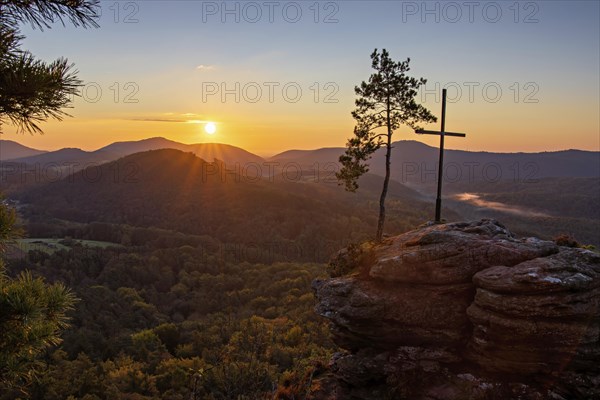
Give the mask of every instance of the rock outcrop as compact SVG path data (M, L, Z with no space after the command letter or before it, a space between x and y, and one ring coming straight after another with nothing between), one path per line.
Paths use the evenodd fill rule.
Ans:
M525 399L600 399L600 255L589 250L561 247L552 242L531 238L517 238L496 220L483 220L479 222L432 225L388 239L378 245L365 245L340 252L330 263L340 276L313 282L317 298L316 312L329 319L334 340L345 352L336 354L331 362L329 374L320 378L330 390L312 395L314 399L402 399L520 398Z

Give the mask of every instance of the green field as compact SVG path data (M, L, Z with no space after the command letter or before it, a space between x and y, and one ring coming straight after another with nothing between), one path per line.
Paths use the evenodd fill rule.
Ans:
M15 240L14 248L26 253L32 250L37 250L51 254L59 250L67 250L75 246L81 246L93 248L122 247L122 245L114 243L98 241L88 240L70 239L70 245L64 245L64 239L40 238L24 238Z

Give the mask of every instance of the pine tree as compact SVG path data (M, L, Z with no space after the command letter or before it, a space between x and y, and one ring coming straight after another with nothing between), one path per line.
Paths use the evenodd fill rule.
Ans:
M49 63L36 59L31 53L20 48L20 43L23 38L19 29L19 24L28 23L34 28L43 29L50 28L50 24L67 20L76 26L97 27L95 20L98 16L98 0L0 0L0 123L12 122L20 132L43 133L37 124L50 118L62 119L67 114L63 109L70 106L72 96L76 95L81 82L77 77L72 64L62 58ZM59 333L66 328L68 319L65 313L73 307L75 298L71 291L59 283L50 285L26 271L15 278L8 277L2 257L8 242L16 237L19 231L15 229L16 213L0 201L0 391L4 396L19 392L23 393L34 378L39 365L38 357L46 348L60 343Z
M371 55L372 67L376 72L372 74L367 82L363 81L360 86L355 87L355 92L358 97L355 102L356 109L351 113L356 122L354 130L354 136L348 140L346 152L339 158L342 168L336 175L339 181L345 185L346 190L354 192L358 189L358 179L370 169L367 162L375 151L385 146L386 150L386 172L379 204L379 216L376 236L376 240L380 241L382 237L385 218L385 202L390 178L392 139L394 131L404 124L416 130L418 122L436 122L436 117L431 112L421 105L417 104L414 99L418 92L418 88L427 82L422 78L415 78L405 75L409 70L410 58L402 62L396 62L391 59L387 50L383 49L380 54L376 48Z
M17 126L19 132L43 133L37 123L53 118L60 120L68 115L63 109L70 107L72 97L78 94L78 89L81 84L73 67L64 57L49 63L35 58L31 53L20 48L20 43L23 38L19 29L19 24L28 23L33 27L41 30L49 28L52 23L59 22L64 24L66 19L76 26L89 27L98 27L95 20L98 16L98 0L0 0L0 126L7 121Z

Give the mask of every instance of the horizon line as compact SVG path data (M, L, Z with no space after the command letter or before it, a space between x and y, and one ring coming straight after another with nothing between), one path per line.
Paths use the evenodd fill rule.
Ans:
M329 149L344 149L346 146L329 146L314 148L294 148L273 152L255 151L251 151L243 147L231 144L218 142L194 142L188 143L181 141L170 139L164 136L153 136L141 139L133 140L123 140L111 142L95 149L87 149L80 147L74 147L68 146L51 149L34 148L24 144L17 140L3 138L4 134L0 134L0 141L10 141L33 150L48 153L54 152L66 149L75 149L90 153L97 152L108 146L119 143L133 143L156 139L161 139L184 145L222 145L234 147L264 158L270 158L287 152L298 151L304 151L308 152ZM485 150L479 149L475 150L462 148L454 148L445 146L445 150L461 151L475 153L515 154L528 154L551 153L570 151L579 151L596 153L600 153L600 147L596 150L573 148L553 150L523 151L524 150L508 151L501 151ZM430 145L415 139L400 139L392 143L407 142L415 142L431 148L439 149L439 146Z

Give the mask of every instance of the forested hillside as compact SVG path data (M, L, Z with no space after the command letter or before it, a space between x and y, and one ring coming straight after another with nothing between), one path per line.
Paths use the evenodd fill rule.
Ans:
M345 192L328 172L296 170L268 178L257 177L254 170L227 170L224 164L216 162L208 163L192 154L173 150L158 150L135 154L104 165L89 168L59 181L48 183L14 195L21 203L21 212L28 221L31 237L71 236L80 237L78 225L98 222L134 227L156 227L194 235L209 235L223 242L271 248L275 246L294 247L306 257L291 260L326 261L332 252L350 243L364 240L372 235L377 215L377 204L381 178L371 175L365 176L361 182L363 190L356 194ZM403 232L426 221L432 212L433 206L425 202L418 193L394 182L390 189L388 233ZM134 240L125 233L111 239L88 235L87 239L115 241L126 245ZM448 216L456 216L449 211Z
M285 263L257 264L244 260L252 256L240 249L225 249L205 238L187 245L169 247L150 242L144 247L112 248L105 249L76 246L49 254L37 250L10 261L11 275L26 268L52 282L65 282L79 299L72 317L72 327L63 334L63 345L50 349L39 363L40 379L30 389L31 397L21 397L15 392L0 393L0 398L63 399L230 399L242 395L249 399L270 398L277 387L302 395L304 387L291 387L304 381L331 354L327 324L313 313L314 300L309 286L313 278L327 274L322 264Z
M29 387L30 398L9 390L1 398L66 399L268 399L276 393L282 398L303 398L309 388L312 375L318 372L334 351L326 323L313 313L314 297L309 285L315 278L327 275L325 262L342 247L373 237L381 178L370 174L360 180L361 190L357 195L345 192L327 171L296 170L265 177L240 169L227 169L224 163L204 161L193 154L174 150L155 150L132 155L110 163L87 168L58 181L38 183L10 195L17 203L28 238L38 238L8 246L10 277L26 270L51 282L61 282L72 289L79 300L70 315L72 326L62 335L63 343L48 350L37 367L40 378ZM416 192L393 181L388 201L389 231L397 233L421 224L434 209ZM101 240L102 246L89 246Z

